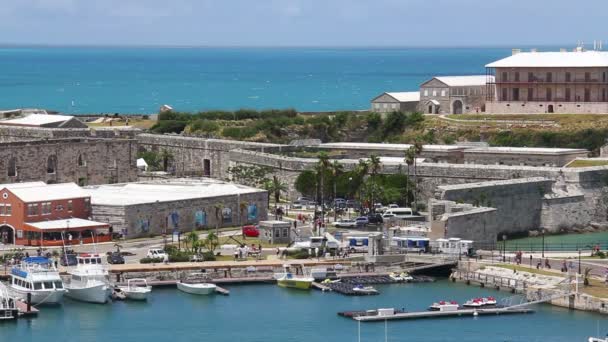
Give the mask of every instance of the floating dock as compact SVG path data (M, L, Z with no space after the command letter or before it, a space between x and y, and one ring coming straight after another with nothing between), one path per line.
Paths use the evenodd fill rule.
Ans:
M525 314L534 312L533 310L525 308L514 308L512 309L508 308L467 309L461 309L454 311L432 311L410 312L401 312L395 311L395 313L391 315L380 315L376 314L372 315L368 315L367 312L361 311L342 312L337 314L342 316L351 318L357 321L364 322L368 322L392 320L407 320L433 318L445 318L468 317L487 315ZM361 315L357 315L357 313L361 313Z
M15 305L17 308L19 312L19 316L22 317L26 317L37 316L39 312L39 310L33 306L29 306L29 308L28 309L28 304L22 301L18 300L16 302L15 300Z

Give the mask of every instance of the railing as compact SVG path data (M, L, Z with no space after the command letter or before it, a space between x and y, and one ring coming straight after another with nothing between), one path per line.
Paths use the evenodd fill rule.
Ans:
M491 243L474 243L474 249L488 250L503 251L503 249L509 252L517 251L528 252L556 251L566 251L575 252L579 250L588 251L598 247L602 250L608 250L608 241L587 242L573 243L546 243L544 244L535 242L531 243L512 241L507 241L503 246L503 242Z

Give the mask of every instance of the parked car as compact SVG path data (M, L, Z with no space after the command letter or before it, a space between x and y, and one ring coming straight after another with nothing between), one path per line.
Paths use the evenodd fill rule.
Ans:
M360 204L355 200L347 200L346 202L346 206L349 208L359 208L360 206Z
M369 220L368 217L364 216L360 216L362 217L358 217L355 219L356 223L357 226L361 226L369 224Z
M382 216L384 222L384 220L388 220L393 218L397 216L396 215L392 213L384 213Z
M147 257L150 258L155 259L159 259L163 260L168 259L168 256L166 252L161 248L150 248L147 253Z
M121 253L119 252L109 252L107 255L107 262L110 264L125 264L125 260Z
M355 228L357 225L357 223L355 219L341 219L333 223L333 225L337 228Z
M260 233L259 234L259 230L256 226L252 225L247 225L242 227L242 234L246 237L259 237Z
M375 213L377 214L371 214L367 216L368 218L368 222L371 224L382 224L383 222L383 218L381 214Z
M77 255L75 254L70 253L66 254L62 254L60 258L60 264L63 266L74 266L78 264L76 257Z

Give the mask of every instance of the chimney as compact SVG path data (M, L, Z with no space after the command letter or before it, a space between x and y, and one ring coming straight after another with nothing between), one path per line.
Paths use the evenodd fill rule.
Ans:
M512 55L515 55L520 53L521 51L521 49L517 49L516 48L512 49Z

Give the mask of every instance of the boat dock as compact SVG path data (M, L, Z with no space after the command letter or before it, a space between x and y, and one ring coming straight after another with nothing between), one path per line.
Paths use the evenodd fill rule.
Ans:
M39 312L39 310L33 306L29 305L26 303L20 300L16 300L15 302L15 306L17 307L19 314L20 317L28 317L37 316Z
M317 282L313 282L312 285L313 288L320 290L323 292L329 292L333 290L329 287L323 284Z
M339 315L352 318L354 320L362 322L370 322L392 320L407 320L433 318L445 318L468 317L487 315L499 315L532 313L533 310L525 308L510 308L505 308L470 309L461 309L453 311L432 311L410 312L396 312L391 315L355 315L348 315L349 312L338 313Z
M216 285L216 293L227 296L230 294L230 291L221 287Z

